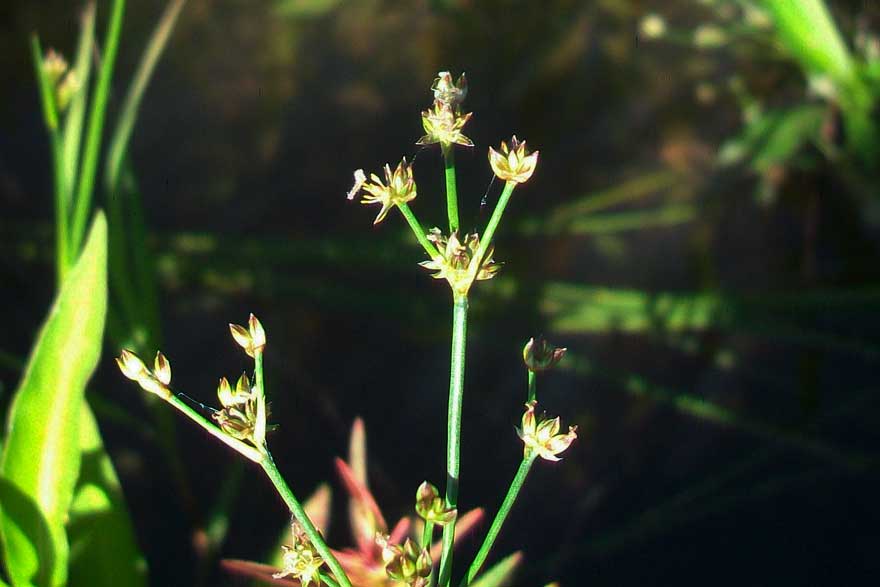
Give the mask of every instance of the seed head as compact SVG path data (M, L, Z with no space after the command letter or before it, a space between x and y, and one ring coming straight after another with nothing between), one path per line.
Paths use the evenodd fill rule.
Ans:
M467 81L464 73L461 74L457 82L454 82L451 73L447 71L438 72L438 76L434 81L431 87L435 101L450 108L454 109L461 105L466 97L467 93Z
M562 358L568 349L555 347L542 337L532 338L526 343L523 349L523 359L526 366L531 372L538 372L550 369L556 365Z
M425 520L442 526L447 524L455 519L457 514L456 508L447 508L436 487L425 480L419 487L417 491L415 509L417 514Z
M172 394L169 388L171 377L171 370L170 363L161 353L157 353L154 371L150 371L139 357L125 348L121 353L120 357L116 358L116 362L122 373L128 378L136 382L142 389L168 400Z
M229 323L230 331L234 339L245 351L251 357L255 357L255 353L262 352L266 344L266 333L258 319L251 313L248 322L248 328L235 324Z
M436 143L440 143L443 148L447 148L452 144L458 144L463 146L472 147L474 142L462 133L462 129L471 117L473 113L461 114L449 105L439 101L435 101L432 107L422 113L422 125L426 134L417 141L417 145L428 145Z
M475 234L468 234L460 241L457 232L453 232L449 237L444 236L438 228L434 228L427 238L437 246L440 255L429 261L420 262L421 267L437 272L431 275L436 279L446 279L456 294L466 294L474 280L487 280L493 278L500 269L500 265L493 261L494 246L489 246L482 261L475 258L480 245L479 236Z

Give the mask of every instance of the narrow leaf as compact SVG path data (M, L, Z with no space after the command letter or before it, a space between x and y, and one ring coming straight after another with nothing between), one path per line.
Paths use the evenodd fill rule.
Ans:
M31 584L39 577L38 585L65 585L67 569L67 545L64 526L80 466L79 425L85 387L100 357L107 298L107 229L105 217L99 212L96 216L82 255L68 275L34 346L20 385L15 394L9 414L7 440L0 464L3 476L22 494L32 499L45 519L54 555L50 558L39 548L41 537L30 533L38 526L31 516L22 518L4 504L0 517L0 528L8 574L14 586Z
M90 2L84 10L81 17L80 34L77 48L76 59L73 70L80 86L72 98L65 117L62 144L64 180L64 186L66 197L66 210L70 210L70 202L76 182L76 172L79 161L79 153L82 140L82 131L87 104L88 92L88 86L91 70L91 59L94 48L95 6L94 2Z
M521 552L516 552L501 560L471 583L469 587L503 587L509 584L523 557Z

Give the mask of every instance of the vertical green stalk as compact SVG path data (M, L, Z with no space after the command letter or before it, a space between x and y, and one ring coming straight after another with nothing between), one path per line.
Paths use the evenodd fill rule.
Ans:
M74 207L71 237L71 251L76 253L80 247L91 208L91 202L94 190L94 183L100 151L101 140L115 58L117 53L125 4L125 0L114 0L104 46L104 54L90 110L82 166L78 179L77 191L73 203Z
M257 396L257 408L256 423L254 431L254 439L258 446L265 446L266 420L267 417L266 408L263 369L263 353L261 349L257 349L254 353L254 357L255 365L254 370L255 388Z
M528 369L528 401L532 401L536 400L536 373Z
M507 181L497 204L483 234L480 239L479 249L473 258L472 263L477 259L475 267L479 267L482 260L486 252L492 241L495 232L502 217L513 191L517 184L511 181Z
M452 145L442 145L442 152L444 161L446 188L447 208L449 227L449 233L451 234L459 229L459 220L457 191L456 176L454 160L454 150Z
M514 504L532 466L537 456L536 452L530 452L522 461L512 481L507 493L477 554L461 584L464 587L470 584L479 572L489 553L511 509Z
M69 252L68 195L65 191L63 178L64 170L64 163L62 145L58 130L58 115L53 88L44 71L43 55L38 36L34 34L31 38L31 46L32 58L40 93L40 99L50 144L53 166L53 189L55 209L56 273L58 290L70 263Z
M459 483L461 418L464 383L468 301L467 296L455 295L453 310L453 327L451 351L451 368L448 409L447 480L445 503L447 508L457 508ZM444 526L442 538L442 550L438 583L439 587L446 587L450 584L452 568L452 552L455 530L455 522Z
M427 238L426 233L407 203L399 203L397 206L409 225L417 239L431 259L436 258L439 254L436 248Z
M330 569L340 587L352 587L351 583L340 564L323 539L320 533L311 521L300 503L295 497L275 465L270 453L266 451L260 464L295 518L302 527L312 544Z

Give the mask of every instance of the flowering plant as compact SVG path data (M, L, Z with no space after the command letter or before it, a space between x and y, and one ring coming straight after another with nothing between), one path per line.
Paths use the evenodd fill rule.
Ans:
M124 375L182 412L216 438L260 466L287 505L293 518L291 542L283 547L280 570L269 571L253 563L233 562L230 567L272 580L292 582L301 586L360 587L405 585L409 587L449 587L453 574L453 545L457 536L473 529L483 510L459 516L458 505L462 418L469 295L474 282L495 278L502 267L493 260L495 234L515 187L529 180L537 166L538 152L531 152L515 136L497 150L489 148L488 159L495 176L504 181L503 191L482 234L459 235L459 211L453 145L471 147L474 143L461 132L473 114L460 110L468 88L463 74L455 82L450 72L441 72L432 86L434 101L421 117L426 135L417 142L422 145L440 144L445 169L448 235L439 228L425 230L410 206L418 194L412 163L403 158L393 171L390 163L384 166L384 179L357 169L349 200L362 193L362 204L382 206L373 224L382 223L393 209L399 209L429 259L419 263L437 279L445 279L452 292L452 348L447 423L446 486L443 494L427 480L417 489L414 506L415 518L406 517L390 529L367 487L365 463L337 461L337 468L351 497L351 523L358 547L334 551L326 542L320 528L294 494L273 461L265 433L270 429L263 373L263 353L268 340L261 322L251 314L247 327L230 323L232 338L254 362L253 375L243 374L234 386L225 378L221 378L216 392L221 408L213 411L213 423L193 409L171 387L171 363L159 352L151 370L135 353L125 350L117 360ZM577 437L575 425L560 435L561 421L536 415L536 373L552 368L566 353L544 341L531 339L522 352L528 375L528 395L519 435L524 444L522 461L478 551L461 578L461 586L495 587L517 566L518 553L501 561L494 570L479 574L536 458L555 462ZM355 423L352 455L364 455L362 423ZM441 542L434 544L435 528L442 528Z

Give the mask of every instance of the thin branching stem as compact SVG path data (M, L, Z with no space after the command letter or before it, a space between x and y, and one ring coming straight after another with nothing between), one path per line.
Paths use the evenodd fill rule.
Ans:
M409 225L418 241L431 259L436 258L439 254L435 246L427 238L427 234L407 203L399 203L397 206Z
M314 547L330 569L340 587L353 587L341 565L331 551L318 530L308 516L301 504L297 499L278 470L268 450L264 452L264 457L260 463L278 493L284 501L293 516L300 525Z
M259 450L252 446L227 434L200 414L178 397L175 395L171 395L165 400L213 436L250 460L259 463L263 462L263 455Z
M453 327L451 351L451 368L448 405L447 476L445 503L447 508L457 508L459 483L461 432L461 419L464 385L468 300L467 295L455 295L453 309ZM450 584L452 568L452 550L455 532L455 523L451 522L444 527L442 538L442 550L438 582L439 587L446 587Z
M536 373L528 369L528 402L536 400Z
M480 244L477 252L473 259L481 260L474 266L478 268L490 245L513 191L517 184L511 181L507 181L505 186L483 234L480 239Z
M536 458L536 453L532 452L524 457L511 483L507 493L497 513L477 554L460 586L465 587L471 583L479 572L488 556L501 529L516 500L521 489Z
M442 152L444 163L446 188L447 210L449 226L449 233L451 234L459 229L459 217L457 192L456 173L454 159L454 150L452 145L442 145Z

